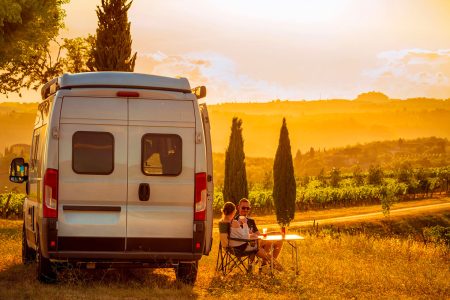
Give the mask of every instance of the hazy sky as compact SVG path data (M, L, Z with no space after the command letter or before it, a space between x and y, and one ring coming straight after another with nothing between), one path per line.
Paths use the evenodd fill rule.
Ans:
M235 101L269 101L273 99L302 99L355 98L359 93L374 90L383 92L392 98L425 97L450 98L450 0L226 0L167 0L163 1L145 0L134 0L129 13L131 24L134 51L139 52L135 71L160 75L189 77L192 86L205 84L209 91L207 101L211 103ZM60 33L64 36L84 36L95 31L97 26L96 7L101 2L96 0L73 0L66 7L66 29ZM32 100L32 94L27 93L27 100Z

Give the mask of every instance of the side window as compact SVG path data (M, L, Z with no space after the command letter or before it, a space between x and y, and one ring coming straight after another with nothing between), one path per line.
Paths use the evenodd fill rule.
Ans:
M33 168L37 167L38 163L39 142L40 137L39 132L35 131L33 138L32 146L31 161L31 167Z
M145 134L142 138L142 172L146 175L175 176L180 174L182 170L182 140L180 136L173 134Z
M108 132L97 132L79 131L74 133L72 140L72 168L75 173L82 174L106 175L112 173L114 169L114 136Z

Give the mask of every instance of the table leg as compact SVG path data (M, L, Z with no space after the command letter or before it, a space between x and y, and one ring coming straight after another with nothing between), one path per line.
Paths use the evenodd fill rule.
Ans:
M299 275L298 266L298 248L297 241L295 241L295 261L296 259L295 274L298 275Z
M288 243L291 247L291 258L294 262L294 256L295 258L295 274L298 275L299 275L298 258L298 247L296 239L295 241L289 241Z
M271 243L271 249L270 253L271 257L271 275L273 275L273 264L274 262L273 259L274 261L273 257L274 243Z

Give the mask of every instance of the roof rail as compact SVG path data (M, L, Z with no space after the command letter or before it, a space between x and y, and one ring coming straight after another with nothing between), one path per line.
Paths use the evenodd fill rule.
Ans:
M52 94L56 93L56 92L59 88L58 82L58 78L54 78L45 84L41 89L41 94L42 100L44 100L49 96Z
M59 89L85 88L125 88L140 89L157 90L186 93L192 93L190 85L186 78L174 78L129 72L86 72L73 74L66 73L59 77L51 80L42 87L41 92L41 96L44 101L49 95L56 93ZM206 87L199 87L194 89L196 94L197 98L203 98L206 94Z

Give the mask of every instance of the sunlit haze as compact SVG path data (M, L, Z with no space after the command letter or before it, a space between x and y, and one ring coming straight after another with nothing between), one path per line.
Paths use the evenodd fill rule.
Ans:
M206 85L208 89L207 101L211 103L248 101L259 102L281 99L297 100L306 99L354 99L360 93L374 90L383 92L392 98L425 97L450 98L450 0L400 0L396 1L380 0L323 0L319 1L293 0L278 1L270 0L234 0L156 1L134 0L129 13L133 42L133 50L139 52L135 71L168 76L181 76L189 78L192 86ZM97 25L96 7L101 1L85 0L73 0L66 7L66 29L61 31L61 36L77 37L95 33ZM27 92L22 99L10 94L9 100L26 101L38 101L38 93Z

